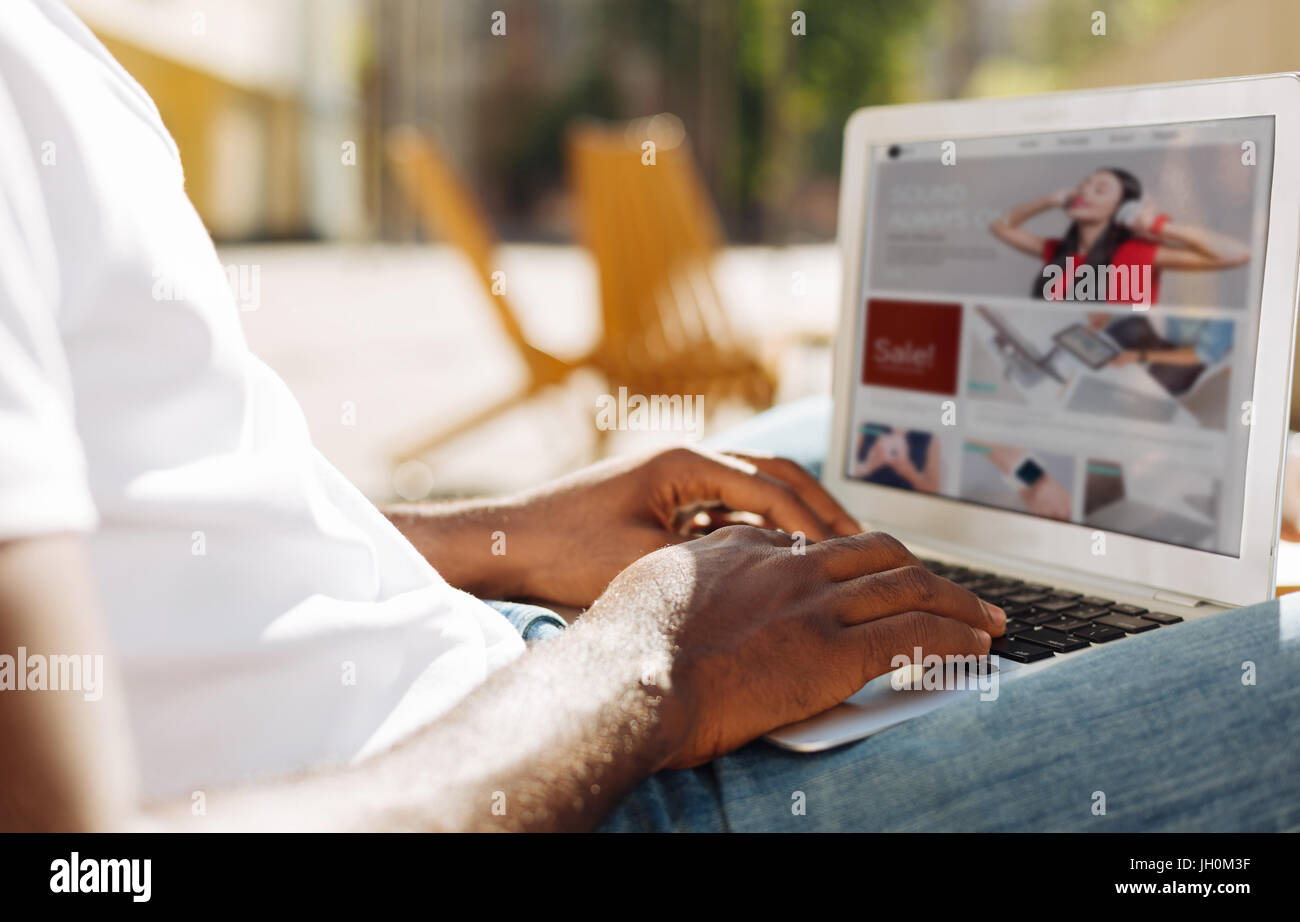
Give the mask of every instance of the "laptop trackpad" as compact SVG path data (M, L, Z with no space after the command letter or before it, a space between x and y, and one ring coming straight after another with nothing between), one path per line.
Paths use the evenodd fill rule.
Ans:
M1002 658L983 675L970 671L919 670L912 667L906 667L876 678L840 705L813 717L775 730L763 738L783 748L807 752L819 751L860 739L933 710L946 704L973 695L989 700L995 700L1001 683L1029 674L1058 658L1054 658L1037 663L1021 664Z

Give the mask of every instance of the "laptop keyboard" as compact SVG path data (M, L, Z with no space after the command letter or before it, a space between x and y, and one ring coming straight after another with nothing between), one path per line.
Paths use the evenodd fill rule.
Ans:
M967 589L985 601L1003 608L1008 619L1005 636L993 639L990 653L1021 663L1030 663L1141 633L1184 621L1179 616L1098 597L933 560L921 560L926 569Z

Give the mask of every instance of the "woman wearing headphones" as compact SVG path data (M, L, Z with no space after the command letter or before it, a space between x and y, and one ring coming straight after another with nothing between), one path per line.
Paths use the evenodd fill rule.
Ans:
M1120 292L1104 291L1096 299L1107 301L1156 303L1160 270L1224 269L1243 265L1250 260L1250 248L1235 239L1192 225L1173 221L1144 196L1141 183L1130 171L1110 166L1090 173L1076 188L1063 189L1017 205L990 224L990 230L1000 241L1043 261L1043 270L1037 275L1031 289L1032 297L1053 300L1065 298L1064 285L1069 280L1064 270L1070 257L1076 273L1085 266L1127 268L1130 283ZM1021 225L1036 215L1053 208L1063 208L1071 222L1063 238L1046 238L1024 230ZM1139 283L1145 267L1152 284L1149 295Z

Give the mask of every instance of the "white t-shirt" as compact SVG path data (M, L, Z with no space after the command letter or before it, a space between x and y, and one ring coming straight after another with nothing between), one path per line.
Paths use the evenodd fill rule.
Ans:
M206 283L221 271L215 249L185 194L178 154L150 99L71 13L52 0L5 0L0 22L0 540L72 530L85 533L101 606L124 678L145 795L158 796L372 754L447 710L496 668L522 653L523 643L504 618L485 604L449 586L387 520L314 449L301 411L283 382L247 349L230 289Z

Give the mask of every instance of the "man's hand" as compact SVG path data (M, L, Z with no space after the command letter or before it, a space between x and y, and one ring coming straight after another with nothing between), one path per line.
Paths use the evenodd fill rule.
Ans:
M587 468L522 498L521 553L537 564L530 568L524 590L528 596L573 605L589 605L619 572L640 558L667 545L685 542L694 516L703 511L711 522L724 521L732 513L748 513L765 527L802 534L808 543L860 532L861 528L800 465L785 459L724 454L679 447L643 459L617 459Z
M389 516L450 583L485 597L531 598L580 607L590 605L620 571L648 553L689 539L692 518L702 511L711 523L725 523L732 514L747 513L754 523L802 535L809 543L858 532L862 529L802 466L785 459L676 448L645 457L611 459L507 501L486 506L438 507L399 507L389 510Z
M731 526L694 542L658 551L632 565L618 577L583 620L589 630L611 619L630 622L624 649L640 652L643 681L656 687L666 701L661 711L669 724L680 726L679 743L663 767L690 767L717 757L775 728L818 713L842 701L871 679L892 670L891 660L898 654L977 655L989 652L990 636L1004 633L1005 613L951 582L927 572L899 541L881 533L831 539L798 551L787 535L751 527Z
M1005 615L954 584L928 573L896 539L877 534L830 538L796 553L789 535L747 526L734 526L645 556L617 577L589 613L570 629L495 673L450 712L394 749L348 769L210 793L207 818L195 820L183 799L156 812L160 821L205 828L340 829L565 830L593 828L631 786L660 768L696 766L781 725L831 708L872 678L890 671L896 654L978 655L987 652L991 635L1004 632Z

